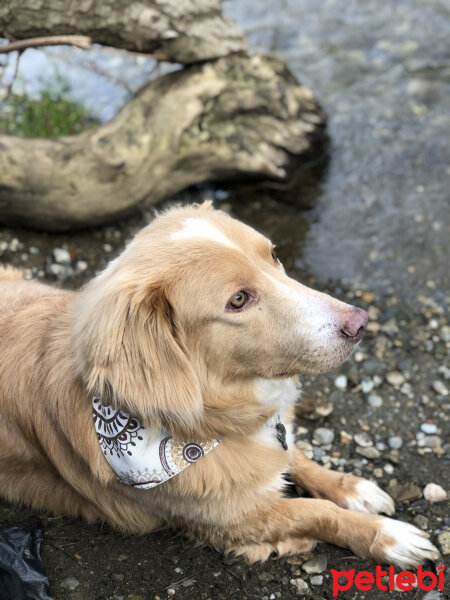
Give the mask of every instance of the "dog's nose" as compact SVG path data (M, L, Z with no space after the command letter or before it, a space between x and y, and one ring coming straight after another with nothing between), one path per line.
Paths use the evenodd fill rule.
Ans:
M362 337L368 320L368 316L366 312L362 309L355 307L349 317L345 322L340 331L344 336L357 343Z

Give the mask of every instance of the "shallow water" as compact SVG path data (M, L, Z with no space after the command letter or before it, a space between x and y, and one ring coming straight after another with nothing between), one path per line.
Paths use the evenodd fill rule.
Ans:
M310 227L299 226L298 244L292 243L289 250L294 255L303 255L300 264L321 279L340 280L352 287L360 286L407 296L418 293L439 294L449 292L450 223L450 7L444 1L396 0L323 0L319 3L312 0L285 0L276 12L268 1L232 0L224 3L224 10L234 17L245 30L252 48L282 54L299 79L311 87L321 100L329 119L328 128L331 141L328 167L317 177L313 210L306 215ZM281 205L279 215L273 215L273 227L279 240L291 239L298 219L289 218ZM242 201L247 197L243 194L237 198Z

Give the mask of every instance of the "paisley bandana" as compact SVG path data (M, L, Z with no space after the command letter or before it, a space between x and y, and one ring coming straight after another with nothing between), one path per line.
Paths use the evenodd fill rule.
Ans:
M221 439L215 439L208 441L199 441L183 442L175 439L166 432L148 430L137 418L131 416L123 410L118 410L110 406L103 404L99 396L92 399L94 425L98 440L105 457L121 482L139 489L148 489L156 486L168 480L196 462L220 443Z

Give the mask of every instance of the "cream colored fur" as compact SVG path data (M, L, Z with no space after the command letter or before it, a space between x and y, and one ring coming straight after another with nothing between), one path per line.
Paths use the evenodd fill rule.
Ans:
M288 428L295 396L295 378L300 373L325 371L341 363L351 352L355 344L339 332L353 308L290 279L272 255L272 244L260 234L207 205L170 210L139 233L122 255L77 293L60 291L36 282L24 282L17 271L0 268L0 492L5 498L58 514L80 515L91 521L101 520L123 530L144 533L164 524L183 528L192 539L243 555L250 561L267 558L271 552L285 553L306 550L320 539L350 548L359 555L383 561L399 555L388 550L399 544L394 532L391 537L385 519L369 511L393 512L392 500L374 485L364 486L359 478L326 471L304 457L290 440L288 451L268 438L263 428L268 419L282 407ZM120 483L101 453L92 422L91 396L95 394L139 417L145 424L160 427L181 439L223 437L222 443L208 455L163 485L144 491ZM402 547L401 566L414 564L436 553L429 542L410 534L410 547ZM315 499L290 499L283 496L282 476L284 472L312 493ZM244 290L248 301L240 311L230 306L230 298ZM346 510L347 506L359 507L362 512Z

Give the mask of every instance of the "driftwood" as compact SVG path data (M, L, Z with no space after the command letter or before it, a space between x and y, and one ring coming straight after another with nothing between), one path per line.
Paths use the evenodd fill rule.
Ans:
M55 140L29 140L0 136L0 221L9 224L18 224L55 231L106 223L151 205L190 185L204 181L242 178L248 176L284 179L294 161L309 156L323 136L324 116L311 92L299 83L280 59L265 56L243 57L233 56L208 63L192 66L157 79L139 92L110 122L96 130Z
M223 57L233 53L245 52L247 47L244 36L235 23L221 12L220 0L18 0L0 0L0 37L19 40L35 37L76 34L89 37L93 43L144 53L163 55L166 60L186 64Z

